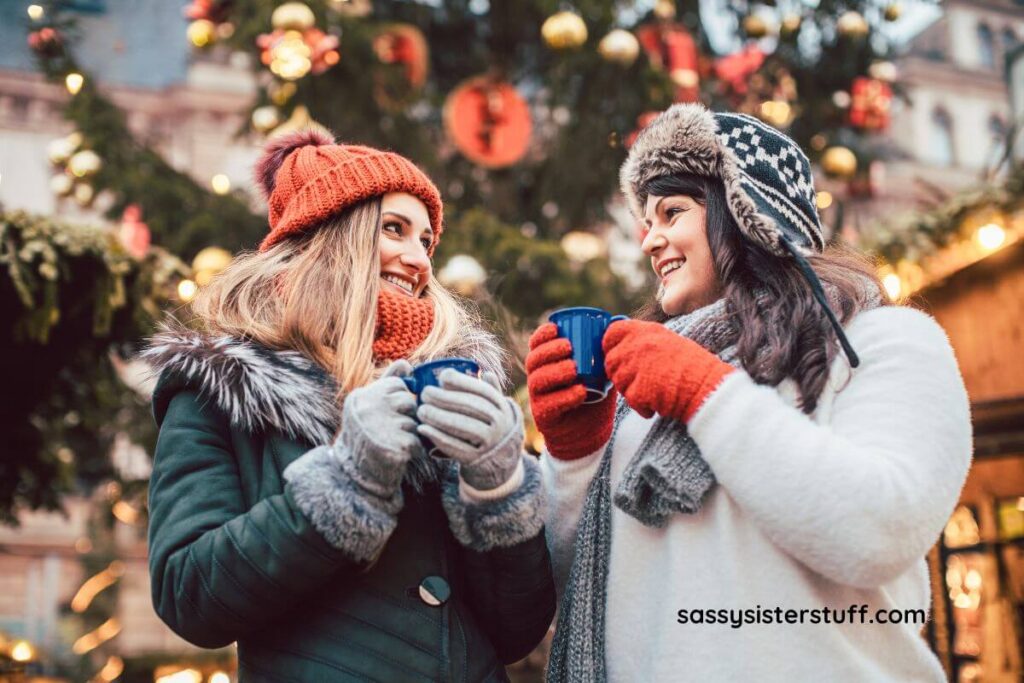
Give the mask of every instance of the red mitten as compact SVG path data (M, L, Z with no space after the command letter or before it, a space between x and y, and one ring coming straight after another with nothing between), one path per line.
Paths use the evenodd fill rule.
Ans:
M656 414L685 422L689 421L706 398L734 368L695 342L672 332L659 323L645 321L626 320L611 323L603 341L606 373L632 409L647 419Z
M544 437L548 451L554 457L565 460L577 459L596 451L610 439L617 394L613 387L603 401L585 405L586 391L577 378L577 370L572 357L572 348L568 339L558 337L557 327L552 323L546 323L537 329L529 341L530 351L526 359L527 380L531 409L536 425Z

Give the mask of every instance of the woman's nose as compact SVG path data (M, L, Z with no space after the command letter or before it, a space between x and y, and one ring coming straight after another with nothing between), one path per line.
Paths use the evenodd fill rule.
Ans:
M400 261L404 266L414 269L418 272L424 272L429 270L431 263L425 249L418 242L415 246L411 246L403 251L400 257Z
M657 230L652 228L646 234L641 244L641 248L644 253L648 255L652 255L663 249L667 242L663 235Z

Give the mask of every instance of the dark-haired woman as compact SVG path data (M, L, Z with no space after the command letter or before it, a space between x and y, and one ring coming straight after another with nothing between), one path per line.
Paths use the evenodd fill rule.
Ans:
M809 162L793 141L750 116L710 113L699 105L675 105L642 131L621 171L622 189L643 229L643 247L660 282L654 302L638 319L612 323L604 339L607 370L614 388L602 402L585 404L566 342L549 323L534 333L527 364L532 410L547 443L541 466L549 496L547 531L561 603L549 670L549 681L944 681L943 670L920 634L931 601L925 557L955 505L970 462L971 438L967 395L946 335L931 316L888 302L868 260L850 251L824 245Z

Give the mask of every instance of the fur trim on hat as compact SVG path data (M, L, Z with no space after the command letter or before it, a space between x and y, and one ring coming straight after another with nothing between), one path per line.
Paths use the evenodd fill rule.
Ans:
M714 114L699 104L676 104L661 114L639 133L620 171L620 186L634 215L642 220L647 197L642 187L657 177L682 173L718 177L722 180L728 206L742 233L748 238L776 255L789 258L790 253L780 242L786 231L770 216L761 211L741 183L753 181L744 171L733 150L721 142L719 125ZM810 225L807 216L784 208L775 207L792 218L787 228L791 234L799 234L806 244L794 243L795 247L806 254L824 248L819 224ZM780 133L753 119L743 116L767 134L773 134L789 142L805 163L807 159L795 144Z

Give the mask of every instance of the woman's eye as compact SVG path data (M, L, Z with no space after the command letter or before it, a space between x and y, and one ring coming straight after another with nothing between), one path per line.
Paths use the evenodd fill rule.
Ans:
M420 240L425 249L429 249L432 243L432 240L428 238L424 238Z
M678 207L672 207L666 210L666 215L669 219L676 215L684 212L686 210Z
M382 230L386 232L391 232L397 235L401 235L402 231L401 225L396 222L387 222L382 225Z

